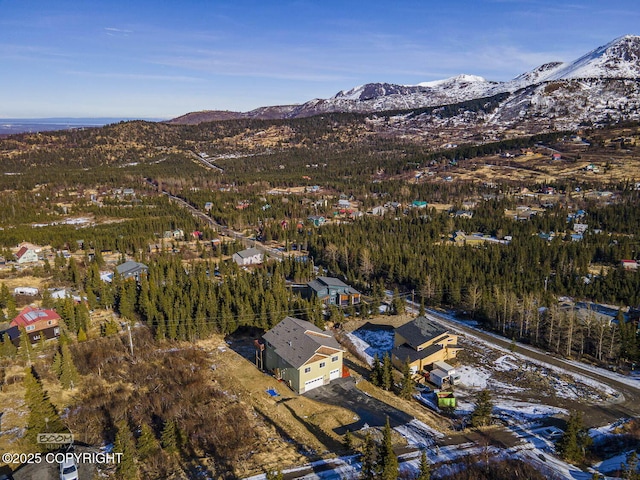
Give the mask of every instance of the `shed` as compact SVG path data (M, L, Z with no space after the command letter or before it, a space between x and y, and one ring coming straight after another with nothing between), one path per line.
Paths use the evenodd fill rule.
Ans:
M439 369L433 369L429 374L429 378L430 382L439 387L441 387L449 381L449 376L447 372Z

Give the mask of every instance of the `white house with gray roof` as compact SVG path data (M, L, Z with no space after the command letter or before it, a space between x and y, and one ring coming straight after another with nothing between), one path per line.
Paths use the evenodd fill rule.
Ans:
M265 342L264 357L264 366L266 370L273 372L275 376L285 382L295 391L300 394L326 384L335 379L342 377L343 367L343 351L338 343L331 333L323 331L311 323L306 321L291 317L287 317L262 336Z
M256 248L250 248L234 253L232 256L232 260L240 266L244 266L258 264L262 264L264 257L263 253Z

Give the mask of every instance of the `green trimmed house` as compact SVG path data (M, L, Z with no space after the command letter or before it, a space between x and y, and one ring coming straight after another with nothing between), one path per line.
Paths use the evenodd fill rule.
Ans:
M306 321L291 317L287 317L262 336L265 342L264 355L264 368L286 383L296 392L301 394L342 377L343 371L343 351L333 335L320 329L311 323Z

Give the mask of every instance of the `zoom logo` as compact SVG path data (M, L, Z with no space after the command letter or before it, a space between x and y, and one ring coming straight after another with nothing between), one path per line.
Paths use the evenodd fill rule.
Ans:
M37 435L37 443L42 444L72 444L74 439L73 438L73 434L69 433L41 433Z

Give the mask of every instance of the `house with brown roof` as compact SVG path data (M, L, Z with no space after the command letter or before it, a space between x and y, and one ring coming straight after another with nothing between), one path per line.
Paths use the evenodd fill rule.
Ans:
M36 262L39 260L37 252L33 249L29 248L25 246L22 246L15 255L17 263L20 264L31 263Z
M54 310L42 309L31 306L27 306L11 321L10 326L17 329L24 328L32 343L40 341L43 337L46 339L57 338L60 334L60 317ZM9 333L11 339L15 341L14 335Z
M303 320L291 317L287 317L263 335L264 343L263 360L265 369L271 372L279 379L285 382L296 392L300 394L329 383L333 380L342 377L343 367L343 350L331 333L323 331L311 323Z
M421 316L395 329L394 347L391 353L392 364L401 370L407 360L413 373L424 370L430 370L435 362L444 361L454 358L461 349L457 344L457 336L440 324L423 316Z

